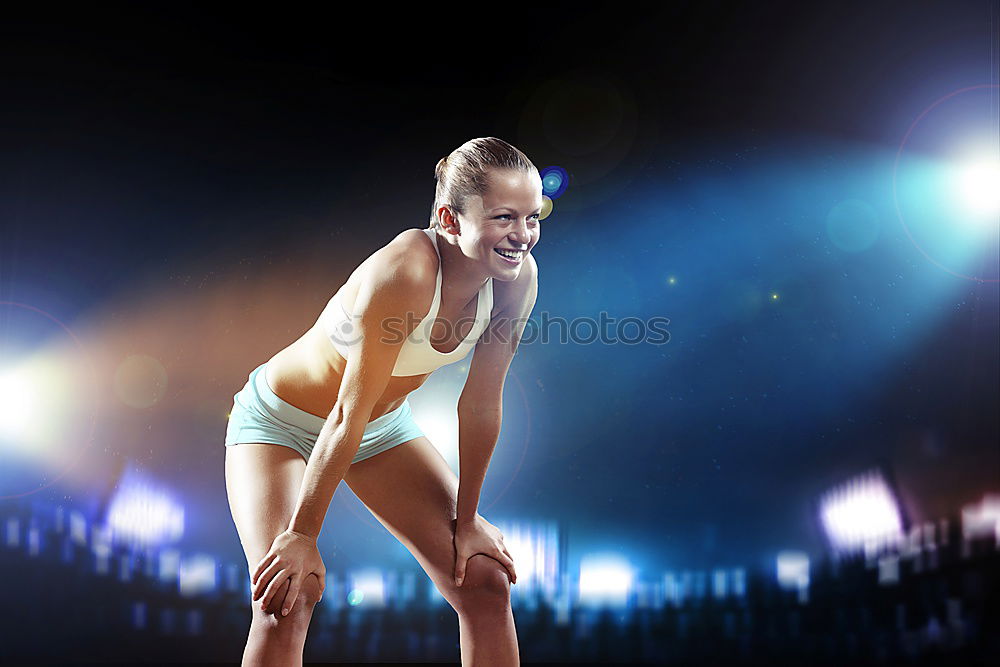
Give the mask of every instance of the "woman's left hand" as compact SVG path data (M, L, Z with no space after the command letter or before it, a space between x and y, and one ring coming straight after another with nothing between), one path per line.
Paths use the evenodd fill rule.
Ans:
M475 554L483 554L493 558L501 563L508 571L511 584L516 583L517 577L512 558L503 541L503 536L498 529L487 521L477 513L473 522L461 524L456 523L454 542L456 554L455 573L456 585L461 586L465 577L467 561Z

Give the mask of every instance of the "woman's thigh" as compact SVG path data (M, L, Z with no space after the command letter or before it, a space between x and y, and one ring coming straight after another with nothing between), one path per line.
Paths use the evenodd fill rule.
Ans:
M458 602L454 582L454 525L457 509L458 479L447 463L426 437L422 436L350 466L343 480L373 514L413 555L445 598L454 605ZM466 577L470 582L474 579L497 581L496 571L504 568L499 562L485 555L471 557Z
M275 537L288 527L300 489L306 466L304 459L296 450L282 445L246 443L226 447L225 472L227 493L231 511L248 563L248 573L253 571L269 549ZM271 607L277 608L284 594L274 596Z

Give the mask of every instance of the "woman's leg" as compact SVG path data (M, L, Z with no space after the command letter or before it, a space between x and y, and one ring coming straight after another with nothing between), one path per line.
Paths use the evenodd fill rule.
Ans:
M454 522L456 518L458 479L441 456L426 437L422 436L350 466L344 478L345 482L381 523L410 550L437 588L458 614L463 665L487 665L491 667L519 666L518 644L510 602L510 585L507 570L497 560L479 553L468 560L465 582L460 588L454 584Z
M230 509L248 562L248 574L252 572L271 546L273 539L288 527L307 464L301 455L289 447L273 444L239 444L226 447L225 474ZM294 607L287 617L280 616L280 606L288 589L288 581L283 584L266 612L261 610L259 601L252 602L252 619L242 665L301 666L304 643L314 607L319 599L322 588L316 575L309 575L302 587Z

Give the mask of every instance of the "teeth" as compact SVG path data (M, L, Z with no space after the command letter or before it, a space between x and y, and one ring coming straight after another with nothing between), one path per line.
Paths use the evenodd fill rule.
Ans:
M497 249L498 253L506 257L513 259L519 259L523 253L523 251L512 251L501 249Z

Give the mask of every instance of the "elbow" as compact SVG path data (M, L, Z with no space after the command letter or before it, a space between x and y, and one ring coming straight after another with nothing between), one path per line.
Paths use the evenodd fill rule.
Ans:
M348 405L338 401L334 406L326 420L326 426L330 431L332 437L337 440L342 440L346 439L358 447L368 423L368 416L360 411L352 408Z

